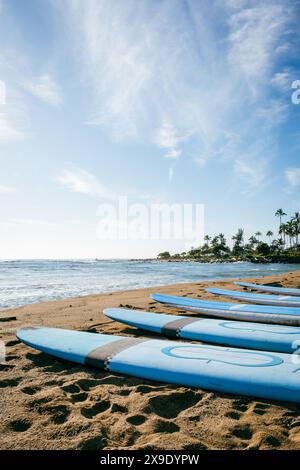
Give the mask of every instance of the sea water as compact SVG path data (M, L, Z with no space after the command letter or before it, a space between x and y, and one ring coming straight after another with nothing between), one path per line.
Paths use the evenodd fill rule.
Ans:
M101 261L89 260L2 260L0 264L0 309L9 308L31 303L60 299L68 297L148 287L178 283L204 281L240 277L254 277L278 274L298 269L300 265L278 264L261 264L243 263L205 264L190 262L178 263L174 262L117 260L105 260Z

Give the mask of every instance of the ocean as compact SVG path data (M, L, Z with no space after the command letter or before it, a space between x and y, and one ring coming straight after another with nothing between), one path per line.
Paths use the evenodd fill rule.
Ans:
M0 264L0 309L10 308L27 304L84 295L178 283L204 281L240 277L254 277L268 275L273 275L299 269L299 265L279 264L226 263L222 264L203 264L190 262L180 263L152 261L110 260L97 261L93 260L2 260Z

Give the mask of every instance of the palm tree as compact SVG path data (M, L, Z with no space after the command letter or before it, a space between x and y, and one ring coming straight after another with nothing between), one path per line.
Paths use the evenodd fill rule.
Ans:
M222 233L221 233L218 235L219 239L219 243L222 245L226 245L226 239L224 234Z
M293 215L292 221L294 225L295 235L296 241L296 245L297 247L299 243L300 225L300 216L299 212L295 212L294 217Z
M291 220L286 223L286 233L288 237L289 241L289 245L290 249L292 246L292 242L295 231L294 233L294 226L292 221Z
M287 225L287 224L282 223L279 228L279 233L280 239L282 242L284 248L286 244L286 242ZM282 237L283 234L283 239Z
M287 215L281 208L279 209L275 212L275 216L278 217L279 217L279 229L282 223L282 217L286 216Z
M205 234L204 239L209 246L209 243L211 239L212 238L208 235L206 235Z
M256 237L255 236L251 236L249 239L249 244L253 249L254 247L254 246L258 244L258 241Z
M274 233L273 232L269 230L270 231L267 231L266 235L269 239L269 243L271 244L271 237L273 237Z
M243 250L242 246L244 241L244 230L240 228L239 228L237 232L233 237L232 235L232 240L234 241L233 252L235 254L240 254Z
M255 234L255 235L259 240L259 237L263 236L261 235L263 234L259 231L258 230Z

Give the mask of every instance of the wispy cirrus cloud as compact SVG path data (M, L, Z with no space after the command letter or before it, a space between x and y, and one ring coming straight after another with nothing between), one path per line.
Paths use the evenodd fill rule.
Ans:
M0 19L1 23L0 38L1 46L0 69L0 142L12 143L32 136L34 132L33 127L34 113L30 107L30 98L34 97L50 105L57 106L63 101L63 93L52 72L55 62L52 58L48 57L37 60L37 56L28 45L26 39L26 28L20 28L19 22L19 16L14 14L14 6L6 1L0 4Z
M7 142L11 141L22 140L26 136L25 132L17 119L16 119L7 112L2 112L4 113L0 113L0 142Z
M26 91L27 91L37 98L41 100L50 105L57 106L61 104L63 99L62 91L59 85L51 75L46 74L41 76L32 78L31 80L24 81L22 84Z
M271 103L268 89L273 78L273 87L286 78L274 75L274 69L283 52L289 47L290 24L293 19L293 2L288 0L246 1L221 0L197 2L192 0L156 3L151 1L137 2L133 0L108 2L104 0L69 1L53 0L60 7L71 33L80 69L88 87L94 92L94 99L88 123L101 126L117 139L138 139L156 144L167 158L176 159L186 153L202 165L212 157L225 157L236 167L235 161L255 136L258 151L265 138L276 140L276 133L272 131L284 120L283 105L279 98ZM232 135L240 136L234 141L230 140ZM238 174L246 173L239 170Z
M168 121L164 120L161 127L159 129L157 135L157 145L165 151L165 155L167 158L176 159L181 155L182 151L180 148L180 143L182 139L178 136L176 130L172 124Z
M2 184L0 184L0 194L12 194L17 192L19 190L16 187L4 185Z
M110 199L114 199L115 195L109 190L92 174L81 168L76 167L69 169L65 169L55 180L67 189L72 192L84 194L90 196Z
M234 163L234 173L238 176L246 183L248 188L252 188L253 189L258 187L263 184L266 177L266 161L257 159L255 160L245 159L236 159Z
M290 186L290 187L295 188L299 186L300 186L300 168L298 167L290 167L285 170L285 176Z
M271 84L280 91L284 93L289 92L290 94L291 86L291 85L294 79L294 75L292 71L286 68L279 72L276 72L271 80Z
M274 62L277 47L283 43L280 39L287 29L292 12L291 3L284 1L280 2L274 1L259 2L243 3L241 7L231 15L229 22L230 27L229 40L230 45L229 58L237 69L238 73L243 75L248 82L249 87L255 92L258 86L265 77L271 73Z

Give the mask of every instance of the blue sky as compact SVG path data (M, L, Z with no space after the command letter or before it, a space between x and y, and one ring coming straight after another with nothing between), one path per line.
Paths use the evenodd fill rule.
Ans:
M242 0L65 0L2 0L0 11L0 79L5 85L5 103L0 104L0 258L148 257L166 248L176 251L185 247L175 242L145 240L124 242L99 240L96 230L98 204L115 200L126 194L132 202L201 203L205 205L205 232L210 234L222 232L229 238L240 226L244 228L247 237L256 231L275 230L278 223L273 214L280 207L290 214L300 210L300 105L291 104L292 82L300 79L299 54L299 2L286 0L246 1Z

